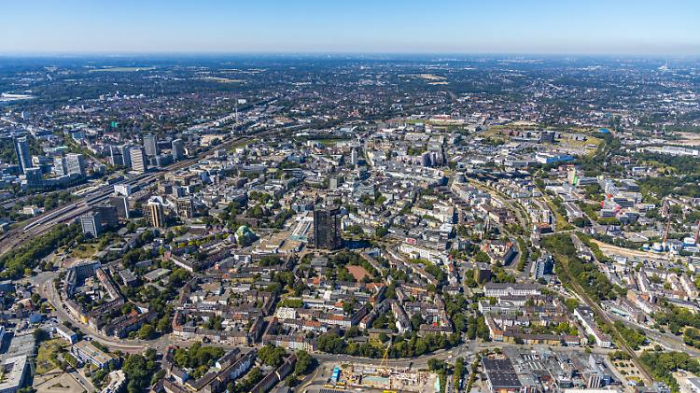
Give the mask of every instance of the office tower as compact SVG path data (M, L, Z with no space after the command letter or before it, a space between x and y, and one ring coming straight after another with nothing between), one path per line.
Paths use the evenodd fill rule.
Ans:
M28 186L38 186L42 184L43 180L43 176L42 172L40 168L35 168L29 167L31 168L26 168L25 173L26 178Z
M111 165L117 167L121 167L125 166L123 151L122 149L121 149L117 146L110 146L110 161Z
M122 196L111 196L110 199L110 203L116 210L116 214L118 219L122 221L126 221L130 218L128 197Z
M84 159L82 154L67 154L65 159L67 171L68 175L76 175L81 177L85 177L86 175Z
M136 147L130 149L130 156L132 167L132 171L140 173L145 173L148 167L145 154L144 155L143 149Z
M185 153L184 147L184 143L182 139L176 139L172 141L172 150L171 154L174 161L179 161L183 159L184 159Z
M102 230L100 213L93 211L81 216L80 219L83 234L89 234L93 237L96 238L101 234Z
M317 249L322 249L333 250L339 248L342 244L342 240L340 236L340 218L341 214L340 209L332 209L328 210L314 210L314 244Z
M161 203L154 201L150 201L146 206L146 211L144 212L152 227L161 228L165 227L163 207Z
M63 176L67 174L67 170L66 163L64 157L59 156L55 156L53 162L53 167L52 172L54 176Z
M114 228L118 226L119 222L116 207L108 204L101 205L95 206L94 210L100 215L100 221L102 228L107 227Z
M156 156L159 154L157 141L156 137L152 134L148 134L143 137L143 143L146 155L150 157Z
M27 137L20 137L14 139L14 145L18 161L18 164L22 173L26 173L28 168L32 168L31 159L29 152L29 149Z
M123 166L127 168L131 168L131 163L130 150L134 147L130 145L119 145L118 149L122 156L123 160Z
M353 148L351 152L351 165L353 166L357 166L358 164L359 159L358 156L358 152L356 148Z
M185 219L190 219L194 217L194 204L192 198L178 198L176 204L179 217Z
M161 168L166 166L172 163L173 162L173 158L171 154L160 154L152 159L153 162L154 160L156 166Z

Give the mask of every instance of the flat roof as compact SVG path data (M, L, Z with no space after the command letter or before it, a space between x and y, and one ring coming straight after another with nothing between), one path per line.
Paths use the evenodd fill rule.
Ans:
M4 378L0 384L0 391L10 390L14 388L19 388L23 381L27 364L27 356L22 356L12 357L5 360L2 364L2 370L4 374Z
M482 363L486 374L494 390L503 389L519 389L522 385L512 364L509 359L499 359L483 358Z

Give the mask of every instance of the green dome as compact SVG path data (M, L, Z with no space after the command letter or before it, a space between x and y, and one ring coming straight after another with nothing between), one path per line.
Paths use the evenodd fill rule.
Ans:
M242 225L244 226L241 226L237 229L236 234L237 237L247 237L256 235L252 232L252 231L248 226Z

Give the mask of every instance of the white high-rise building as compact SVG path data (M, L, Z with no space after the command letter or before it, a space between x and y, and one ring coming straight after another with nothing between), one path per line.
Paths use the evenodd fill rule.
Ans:
M144 152L141 148L136 147L130 149L130 156L132 167L132 171L140 173L145 173L148 167L148 166Z
M81 177L86 177L86 172L85 167L84 158L82 154L74 154L70 153L72 154L67 154L65 159L67 171L68 175L77 175Z

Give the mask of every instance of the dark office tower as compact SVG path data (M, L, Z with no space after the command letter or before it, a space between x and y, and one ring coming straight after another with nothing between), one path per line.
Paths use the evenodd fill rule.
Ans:
M329 210L314 210L314 244L317 249L322 249L333 250L339 248L342 244L342 240L340 236L340 219L341 213L339 209L333 209Z
M158 149L157 140L155 136L151 134L148 134L143 137L144 150L145 150L146 155L150 157L157 156L159 153Z
M118 146L110 146L110 159L112 166L118 167L122 167L126 166L124 161L124 157L123 152Z
M27 169L32 168L33 166L31 161L31 157L29 151L28 141L26 137L20 137L14 139L14 145L18 161L18 164L22 173L26 173Z
M114 196L110 198L110 204L116 209L116 213L119 220L124 221L128 220L130 218L129 211L129 205L128 198L123 196Z
M187 198L178 198L176 202L177 211L179 216L183 219L189 219L193 218L195 213L193 199L185 197Z
M172 150L171 154L174 161L179 161L183 159L184 159L185 152L184 147L184 143L182 139L176 139L172 141Z
M119 223L117 209L110 204L103 204L95 207L94 210L100 214L100 221L103 228L106 227L113 228L117 227Z

